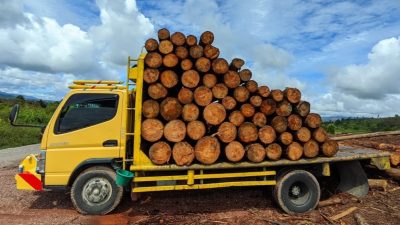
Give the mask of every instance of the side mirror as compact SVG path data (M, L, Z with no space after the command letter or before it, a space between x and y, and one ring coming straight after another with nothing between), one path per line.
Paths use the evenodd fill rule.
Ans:
M12 109L9 115L9 121L11 125L14 125L15 121L16 122L18 115L20 106L18 105L20 104L15 104L12 108Z

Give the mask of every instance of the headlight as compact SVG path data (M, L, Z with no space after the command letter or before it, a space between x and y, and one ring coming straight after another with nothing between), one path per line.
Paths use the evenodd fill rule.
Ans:
M45 172L45 166L46 152L45 150L41 150L38 156L37 166L36 168L36 172L39 174L44 174Z

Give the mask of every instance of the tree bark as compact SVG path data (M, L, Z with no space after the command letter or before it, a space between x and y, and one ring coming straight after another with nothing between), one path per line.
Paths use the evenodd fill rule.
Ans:
M245 152L243 145L240 142L236 141L231 141L233 142L229 142L229 143L225 148L225 154L228 160L232 162L237 162L241 160L244 156Z
M178 99L180 102L180 103L184 104L188 104L192 102L193 100L193 93L190 89L183 87L182 87L178 93Z
M270 144L274 142L276 138L276 133L273 127L267 125L262 127L261 127L258 132L258 136L261 142L265 144Z
M228 95L228 88L224 85L226 84L220 83L218 84L216 84L212 89L213 96L218 99L222 99Z
M152 52L158 49L158 41L153 38L149 38L151 39L147 39L145 43L145 48L147 52Z
M203 56L203 47L199 45L194 45L190 47L189 52L190 56L194 59L197 59Z
M254 93L258 91L258 84L257 82L253 80L250 80L246 82L246 87L249 91L250 93Z
M305 120L305 124L309 127L312 128L317 128L321 126L322 120L319 114L313 113L309 113L311 114L308 114Z
M279 141L284 145L290 145L293 141L293 135L289 132L284 132L282 133L281 133L279 137Z
M159 40L165 40L170 38L170 34L169 30L165 29L167 28L163 28L159 30L158 31L158 36Z
M196 120L197 121L192 121L188 123L187 128L187 133L188 137L192 139L193 140L198 140L202 138L205 134L206 132L206 128L203 122Z
M252 72L248 69L244 69L240 71L239 74L240 77L243 82L249 81L250 80L252 76Z
M226 117L226 113L225 109L222 104L216 103L215 102L208 105L204 108L203 115L204 120L209 124L214 125L218 125L222 123L225 119Z
M198 104L200 106L206 106L211 103L213 95L212 96L212 91L208 88L204 86L200 86L196 88L194 92L194 99L197 105Z
M144 71L143 79L146 83L150 84L156 82L158 80L159 76L159 70L151 68L146 68Z
M182 46L178 46L175 50L175 53L178 58L182 60L188 58L189 54L189 52L186 47Z
M198 119L199 115L200 112L198 107L195 104L192 103L184 105L182 112L182 117L184 121L188 122L193 121Z
M292 142L288 147L287 145L286 151L286 155L289 160L295 161L300 159L303 154L303 148L300 144L296 142Z
M217 58L213 60L212 65L212 70L213 70L215 74L224 74L228 71L229 67L229 66L226 60L222 58Z
M287 87L284 91L284 95L285 97L290 103L295 104L299 102L300 102L301 97L301 93L299 89L295 88L293 88Z
M250 94L248 90L246 90L248 89L242 86L240 86L234 89L234 97L237 101L241 103L246 102L249 98Z
M213 43L214 39L214 34L210 31L206 31L202 33L200 37L200 43L204 45L209 45Z
M320 143L322 143L326 141L328 137L327 133L324 128L320 127L318 128L313 131L313 135L312 135L315 140Z
M214 46L210 45L206 45L204 48L203 52L204 56L211 60L218 58L220 54L220 50Z
M151 68L155 68L155 69L161 66L163 61L163 59L161 55L159 53L155 52L149 52L151 53L147 53L144 61L145 61L146 66L150 67Z
M313 158L317 156L319 152L319 146L317 142L311 139L311 140L307 141L309 142L304 143L303 148L304 152L304 156L308 158Z
M181 116L182 112L182 107L177 98L169 97L168 97L162 101L160 105L160 113L163 118L167 121L175 120Z
M217 160L220 154L220 145L218 141L215 137L207 136L205 136L199 140L195 146L195 155L197 160L202 163L207 165L212 164Z
M244 122L239 126L238 135L240 141L244 143L248 143L255 142L258 138L258 132L256 126L252 123L248 122Z
M168 93L167 89L161 84L159 83L153 83L155 84L151 84L148 89L148 93L151 98L156 100L161 99L166 97Z
M282 133L286 131L288 126L288 121L286 117L282 116L276 116L272 119L271 124L271 126L274 128L277 133Z
M269 87L264 85L265 86L259 86L258 90L258 94L263 97L265 98L269 96L270 95L270 91Z
M184 86L188 88L194 88L198 85L200 80L200 76L198 72L195 70L187 70L182 74L181 81Z
M328 156L326 157L330 157L335 156L338 150L338 143L336 141L332 140L326 140L322 145L322 151L323 155Z
M151 161L155 164L160 165L162 165L168 162L171 156L171 148L168 143L164 142L165 141L161 141L156 143L155 143L150 147L149 152L149 157Z
M203 77L202 82L203 80L203 85L207 87L207 88L211 88L215 86L217 82L217 80L216 75L208 73L210 74L205 74Z
M266 154L268 159L275 161L279 160L281 157L282 153L282 149L280 145L276 143L272 143L267 146L265 150L266 150Z
M225 83L227 87L232 89L236 88L240 85L241 81L238 73L234 71L230 70L228 72L224 74L224 83Z
M298 130L297 130L295 134L296 140L300 141L304 143L310 140L311 138L311 133L309 129L305 127L302 127Z
M211 67L211 63L209 59L204 57L201 57L197 59L195 63L195 68L200 72L205 73L209 71Z
M229 121L235 125L235 126L239 127L244 122L245 118L241 112L239 111L233 111L229 116Z
M255 144L251 144L247 146L246 147L247 157L250 161L258 163L258 162L262 162L265 158L266 154L265 148L262 145L258 143L253 143Z
M184 45L186 42L186 38L184 34L180 32L176 32L171 35L171 41L174 45L179 46Z
M179 80L177 74L172 70L165 70L161 73L160 78L160 80L164 87L169 88L171 88L177 85Z
M188 142L177 142L179 143L175 143L172 150L172 155L174 160L177 165L182 166L189 166L195 158L194 149Z
M229 67L230 67L231 70L237 71L241 69L241 68L244 64L245 63L243 59L238 58L234 58L231 62Z
M186 126L184 122L180 120L171 120L165 125L164 130L164 136L168 141L173 142L179 142L183 141L186 135Z
M261 112L268 116L269 115L273 115L271 114L275 113L276 109L276 102L272 99L265 99L267 100L263 100L260 107Z
M280 102L279 102L276 109L276 114L279 116L289 116L292 112L292 107L291 103L285 100Z
M180 65L182 70L186 71L192 69L193 65L192 61L189 59L185 59L183 60L182 60Z
M225 108L227 110L233 110L231 109L235 108L236 104L236 100L232 97L231 96L227 96L222 99L222 104Z
M258 127L262 127L266 125L267 124L267 120L266 116L262 113L260 112L256 112L253 117L252 120L253 123Z
M306 101L301 101L296 105L295 110L300 116L305 117L309 114L310 110L310 103Z
M141 136L146 140L152 142L158 141L163 135L164 126L162 122L160 120L154 119L145 119L142 123L141 132Z
M243 116L248 118L253 116L255 113L255 109L251 104L247 103L246 103L242 105L240 109L243 115Z
M271 91L271 93L272 99L276 101L277 102L281 102L283 100L284 96L282 91L278 89L275 89Z
M302 126L302 119L299 115L295 114L293 114L288 117L288 126L290 130L295 131L299 130Z
M160 53L165 54L163 55L169 54L173 52L174 47L171 41L169 40L162 40L159 45L158 49Z
M235 125L230 122L224 122L219 126L218 131L218 133L217 134L220 140L225 143L229 143L235 140L235 139L237 135L237 129Z
M160 107L158 102L150 99L143 102L142 112L144 117L147 118L155 118L159 115Z

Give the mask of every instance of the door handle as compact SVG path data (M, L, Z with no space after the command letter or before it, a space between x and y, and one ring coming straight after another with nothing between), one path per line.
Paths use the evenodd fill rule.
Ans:
M107 140L103 142L103 147L113 147L118 146L118 141L116 140Z

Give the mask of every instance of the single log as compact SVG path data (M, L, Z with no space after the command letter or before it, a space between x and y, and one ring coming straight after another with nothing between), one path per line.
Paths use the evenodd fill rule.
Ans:
M163 65L169 68L174 67L179 63L179 59L178 58L175 54L171 53L166 55L163 58Z
M336 215L330 217L330 221L331 220L335 221L340 219L352 213L358 209L357 207L351 207L346 210Z
M303 147L304 155L304 156L308 158L312 158L317 156L319 152L319 146L317 142L313 140L309 140L308 142L304 143Z
M172 155L174 160L177 165L182 166L188 166L191 164L195 157L194 148L187 142L177 142L179 143L175 143L172 150Z
M163 28L159 30L158 31L158 36L159 40L165 40L170 38L170 34L169 30L165 29L167 28Z
M246 82L246 87L249 91L250 93L254 93L258 91L258 84L257 82L253 80L250 80Z
M193 100L193 93L190 89L183 87L183 89L182 87L178 93L178 100L183 104L188 104L192 102Z
M276 116L272 119L271 124L271 126L274 128L277 133L282 133L286 131L288 126L288 121L286 117L282 116Z
M195 45L190 47L189 52L190 56L194 59L197 59L203 56L203 47L199 45Z
M212 89L213 96L218 99L222 99L228 95L228 88L222 83L218 83L220 84L216 84Z
M338 148L338 143L334 140L326 140L322 145L322 152L324 156L330 157L334 156L337 152L339 147Z
M182 60L182 59L186 59L188 57L189 53L189 52L186 47L182 46L178 46L175 50L175 54L178 58Z
M256 112L253 117L252 120L252 121L256 126L261 127L265 126L267 122L267 118L266 117L263 113L259 112Z
M385 170L385 174L398 181L400 181L400 169L390 168L392 169L387 169Z
M187 70L182 74L181 81L184 86L188 88L192 88L196 87L199 83L200 79L200 77L199 73L195 70Z
M216 85L217 81L217 79L215 75L213 74L205 74L203 77L202 82L203 80L203 85L207 87L207 88L211 88L215 86L213 85Z
M162 84L158 83L153 83L155 84L151 84L148 89L148 93L151 98L156 100L167 97L168 92L167 90Z
M142 123L141 132L141 136L146 140L152 142L158 141L163 135L164 126L162 122L160 120L154 119L145 119Z
M160 70L151 68L147 68L144 70L143 79L144 81L149 84L153 83L157 81L159 77L159 71Z
M186 43L188 46L192 46L197 44L197 37L193 35L188 35L186 38Z
M222 99L222 104L225 108L227 110L232 110L236 105L236 101L233 97L229 96L227 96Z
M273 127L266 125L259 129L258 134L260 141L265 144L269 144L275 141L276 137L276 133Z
M195 146L195 155L197 160L202 163L207 165L212 164L217 160L220 154L220 145L216 137L206 136L197 141L197 142Z
M248 89L242 86L240 86L234 89L234 97L237 101L242 103L247 101L249 98L250 94L248 90L246 90Z
M179 80L177 74L172 70L165 70L161 73L160 78L160 80L164 87L169 88L171 88L177 85Z
M184 105L182 112L182 117L184 121L188 122L193 121L198 119L200 111L198 107L195 104L191 103L189 104Z
M280 145L276 143L272 143L267 146L265 150L266 150L266 154L267 158L271 160L276 161L280 159L282 154L282 149Z
M234 58L231 62L229 66L230 69L236 71L240 70L241 68L244 64L245 63L243 59L238 58Z
M162 101L160 105L160 113L163 118L167 121L169 121L177 119L182 113L182 107L177 98L169 97L168 97Z
M178 142L183 141L186 135L186 126L184 122L180 120L171 120L165 125L164 130L164 137L169 141L174 142Z
M338 140L336 141L343 140L353 139L364 138L375 137L391 135L400 135L400 130L396 131L388 131L380 132L368 133L362 134L348 135L336 137L333 137L330 139L334 140Z
M252 123L248 122L244 122L239 126L238 135L240 141L244 143L250 143L256 141L258 138L258 134L257 127Z
M214 125L218 125L222 123L225 119L226 117L226 113L225 109L222 104L216 103L215 102L208 105L204 108L203 115L204 120L209 124Z
M174 47L171 41L167 40L164 40L160 42L158 49L160 53L165 54L163 55L169 54L173 52Z
M225 148L225 154L228 160L232 162L237 162L241 160L244 156L245 152L243 145L240 142L236 141L231 141L233 142L229 142L229 143Z
M239 74L240 77L243 82L249 81L250 80L252 76L252 72L248 69L244 69L240 71Z
M213 43L214 39L214 34L210 31L206 31L202 33L200 37L200 43L204 45L209 45Z
M276 113L277 115L282 116L288 116L290 115L292 111L292 107L291 103L285 100L283 101L282 101L277 104Z
M269 96L270 94L270 90L268 86L259 86L258 89L258 94L263 97L265 98Z
M192 69L193 65L192 61L189 59L185 59L183 60L182 60L180 65L182 70L186 71Z
M219 58L218 57L220 53L220 50L217 48L211 45L206 45L204 48L203 52L204 56L212 60L213 59Z
M147 39L145 43L145 48L147 52L152 52L158 49L158 41L153 38L149 38L151 39Z
M251 97L250 98L250 102L254 107L258 107L261 106L262 100L262 99L259 95L255 95Z
M265 99L267 100L263 100L260 107L260 111L266 115L268 116L269 115L273 115L271 114L275 113L276 109L276 102L272 99Z
M213 95L211 90L208 88L204 86L200 86L196 88L194 92L194 99L197 105L198 104L200 106L206 106L211 103Z
M213 70L215 74L224 74L228 71L229 67L229 66L226 60L222 58L217 58L213 60L212 65L212 70Z
M279 102L283 100L284 96L282 91L278 89L273 89L275 90L271 90L271 94L272 98L273 99L277 102Z
M225 143L229 143L235 140L235 139L237 135L237 129L235 125L230 122L224 122L219 126L217 134L220 140Z
M289 132L285 132L281 133L279 137L279 141L284 145L288 145L292 143L293 141L293 135Z
M285 153L286 153L286 157L290 160L291 160L295 161L300 159L303 154L303 148L300 144L296 142L292 142L291 144L287 146Z
M161 141L156 143L155 143L150 147L149 152L149 157L151 161L155 164L160 165L164 164L168 162L171 156L171 148L168 143L164 142L165 141Z
M312 128L316 128L321 126L322 120L319 114L313 113L309 113L306 118L305 120L305 124L309 127Z
M310 110L310 103L306 101L301 101L296 105L295 110L300 116L305 117L309 114Z
M192 121L187 124L187 133L188 137L192 139L193 140L198 140L204 136L206 132L206 128L203 122L196 120L197 121Z
M296 140L303 142L306 142L310 140L311 138L311 133L309 129L305 127L301 127L300 129L295 132L295 136Z
M241 82L239 74L237 72L230 70L228 72L224 74L224 82L228 88L233 88L231 89L237 88L240 84Z
M255 113L255 109L251 104L247 103L246 103L242 105L240 109L243 115L243 116L248 118L253 116Z
M143 102L142 112L144 117L147 118L156 118L158 116L160 109L159 103L156 101L150 99Z
M265 149L262 145L258 143L253 143L255 144L251 144L247 146L246 147L247 157L250 161L258 163L263 161L266 155L266 153Z
M295 88L293 88L287 87L284 91L284 97L291 103L295 104L299 102L300 102L301 97L301 93L299 89Z
M388 186L388 181L383 179L368 179L368 184L371 190L372 189L376 189L381 190L385 192L386 192L386 190Z
M399 164L400 166L400 153L399 153L395 152L397 153L392 153L390 156L390 162L392 166L397 167Z
M244 122L245 118L241 112L239 111L233 111L229 116L229 121L232 123L236 126L240 126Z
M179 46L184 45L186 42L186 38L184 34L180 32L176 32L171 35L171 41L174 45Z
M302 119L299 115L295 114L293 114L288 117L288 128L293 131L295 131L299 130L302 126Z
M314 130L312 135L314 139L318 142L322 143L327 140L328 136L327 133L324 128L320 127Z
M159 53L155 52L151 52L146 54L145 61L146 66L150 67L151 68L157 68L161 66L163 62L163 58L162 57Z
M209 59L204 57L201 57L197 59L195 63L195 68L200 72L201 72L205 73L209 71L211 67L211 63Z

